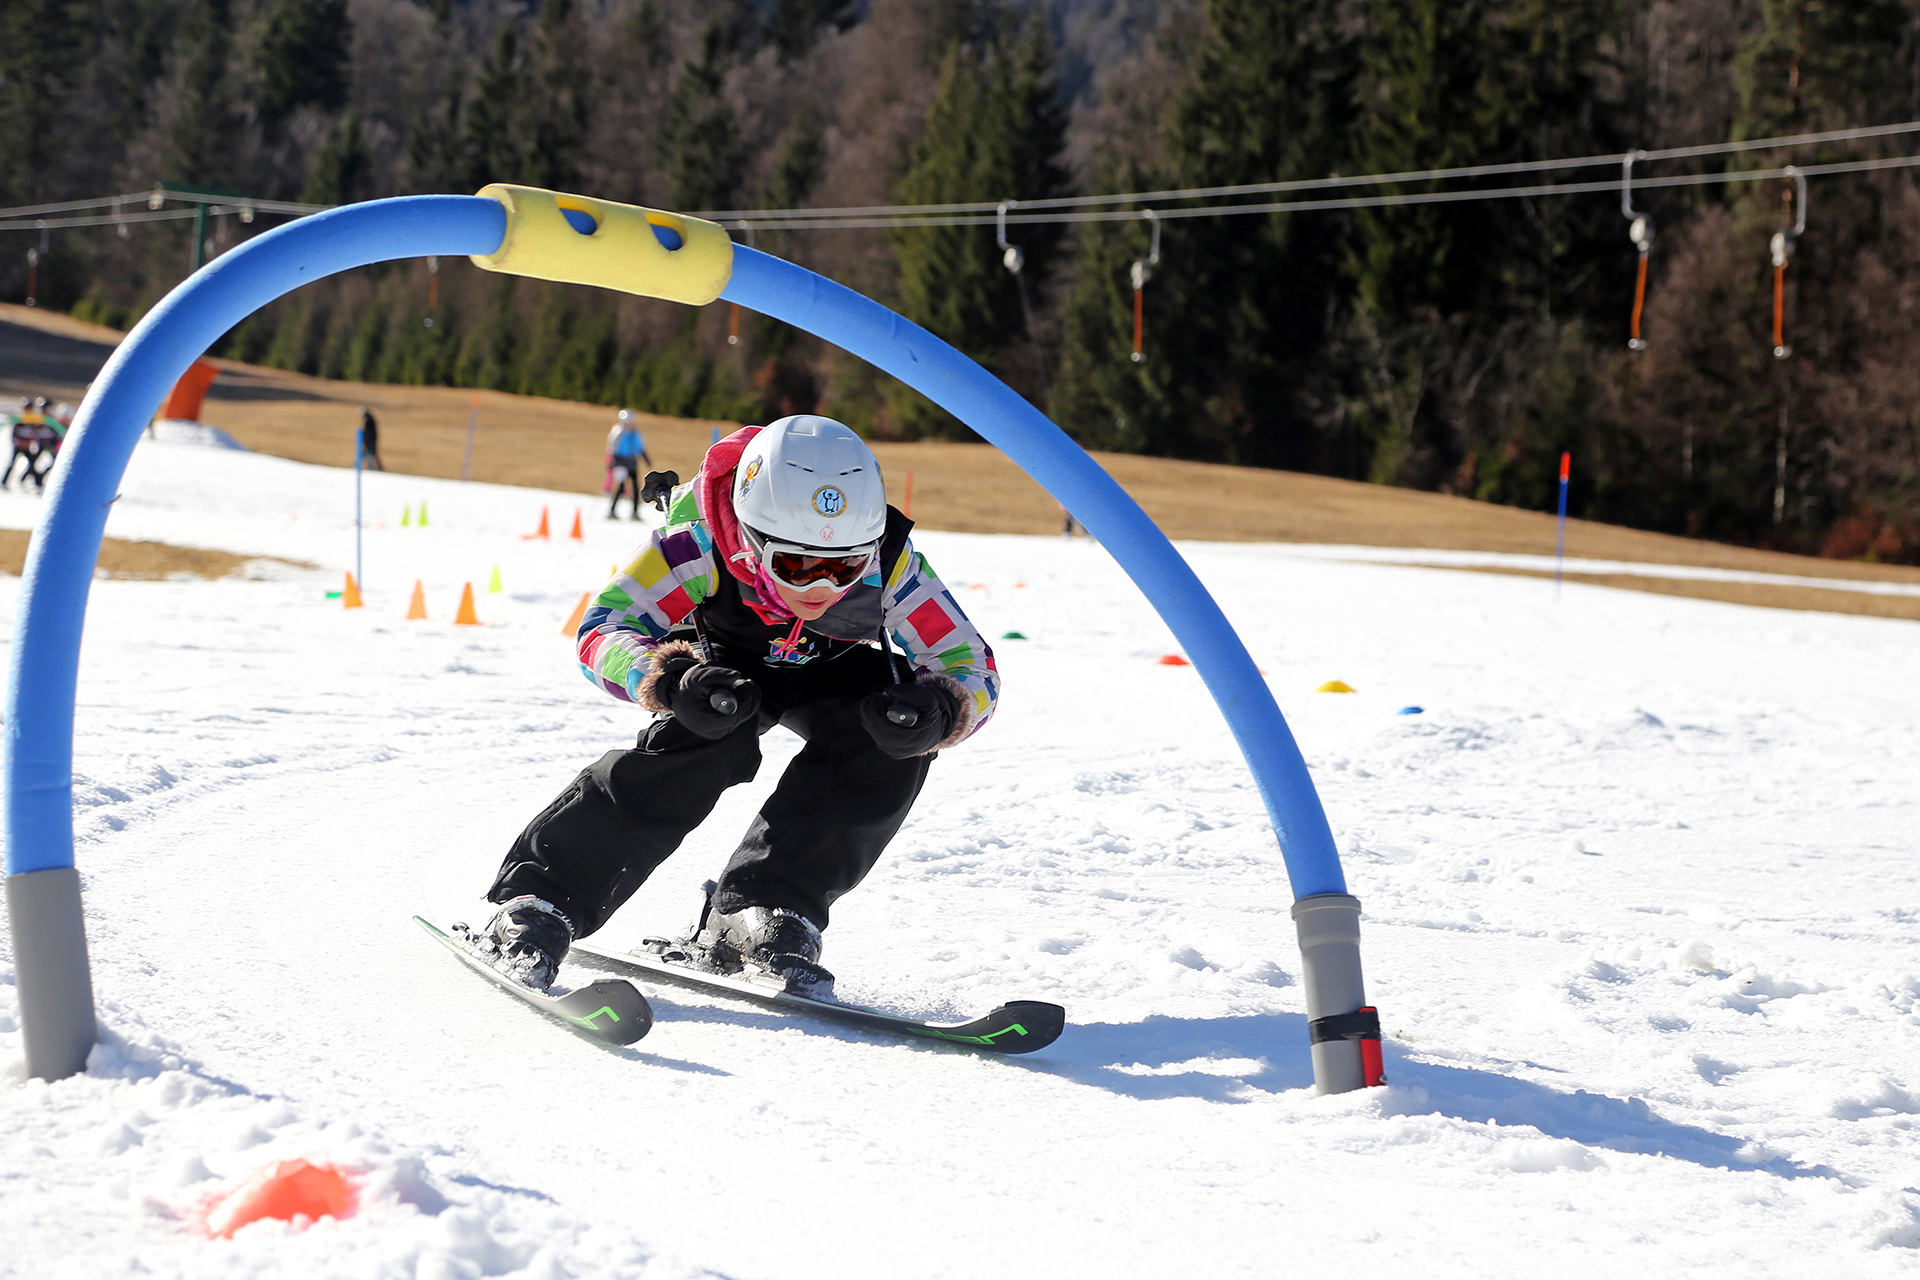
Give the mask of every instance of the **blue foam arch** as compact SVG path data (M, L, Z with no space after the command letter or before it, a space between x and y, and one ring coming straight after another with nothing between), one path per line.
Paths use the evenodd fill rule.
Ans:
M14 875L73 866L71 787L74 699L85 606L109 508L146 420L179 375L225 331L265 304L305 283L357 266L409 257L493 253L505 235L505 209L481 197L419 196L350 205L276 228L218 258L173 291L134 328L102 369L68 438L25 567L10 662L5 729L6 873ZM1345 881L1325 815L1292 735L1250 656L1211 596L1160 531L1112 479L1038 411L972 361L903 317L814 273L743 246L735 246L733 277L722 298L795 325L860 356L929 396L1001 449L1054 495L1112 554L1162 615L1207 684L1248 760L1276 831L1296 897L1345 893Z
M505 210L497 201L469 196L418 196L362 203L319 214L270 230L217 258L167 295L124 339L98 375L65 442L23 572L10 664L5 725L6 869L8 876L74 866L71 785L74 710L79 652L87 599L107 516L130 456L149 419L177 378L227 330L263 305L306 283L357 266L403 258L493 253L505 237Z
M812 272L745 246L735 245L733 275L721 298L789 323L856 355L920 391L1008 455L1060 502L1114 557L1165 620L1215 698L1252 770L1278 839L1296 898L1347 892L1332 833L1300 751L1262 675L1218 605L1158 527L1093 459L1023 398L953 347L874 301Z

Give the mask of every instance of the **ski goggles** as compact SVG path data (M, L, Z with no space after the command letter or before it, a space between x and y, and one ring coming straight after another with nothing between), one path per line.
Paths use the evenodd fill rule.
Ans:
M810 548L767 540L760 550L761 563L768 575L777 583L797 592L803 592L824 582L842 590L849 588L865 577L874 559L877 543L824 555L819 548Z

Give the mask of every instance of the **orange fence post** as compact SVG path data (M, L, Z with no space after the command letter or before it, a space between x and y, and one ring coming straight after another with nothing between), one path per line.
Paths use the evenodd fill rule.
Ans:
M176 383L165 400L158 416L164 419L198 421L206 392L219 373L217 367L202 358L194 362Z

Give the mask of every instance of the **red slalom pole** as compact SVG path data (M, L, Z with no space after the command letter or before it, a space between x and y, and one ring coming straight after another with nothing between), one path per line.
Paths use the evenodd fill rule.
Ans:
M1570 452L1563 452L1560 462L1558 508L1558 526L1556 550L1555 593L1556 605L1559 601L1564 553L1565 531L1570 470Z

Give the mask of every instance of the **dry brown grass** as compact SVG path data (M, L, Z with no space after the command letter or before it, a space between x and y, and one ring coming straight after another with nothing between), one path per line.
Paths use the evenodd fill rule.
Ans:
M457 479L467 464L472 480L600 493L604 440L614 412L604 407L484 391L335 382L221 360L221 387L296 398L209 399L202 416L257 451L330 466L349 466L363 403L379 417L382 460L391 471ZM1454 497L1301 474L1099 453L1093 455L1171 538L1204 540L1320 543L1551 555L1555 544L1554 516ZM910 514L924 527L970 532L1059 534L1062 508L1005 456L991 446L926 442L876 445L894 503L905 506L912 483ZM1810 577L1920 583L1920 568L1796 556L1573 520L1567 523L1566 552L1571 557L1720 568ZM1909 618L1920 617L1920 600L1827 589L1585 574L1575 579L1631 589L1775 606ZM724 433L735 425L641 415L654 466L691 477L717 426ZM0 318L96 341L116 341L118 333L61 316L0 304ZM466 463L469 421L476 422L470 462Z
M267 559L308 569L317 567L307 562L281 560L275 557L238 555L222 551L182 547L160 542L105 538L96 568L114 578L162 580L181 574L210 579L239 574L248 563ZM0 530L0 573L22 575L31 534L24 530Z

